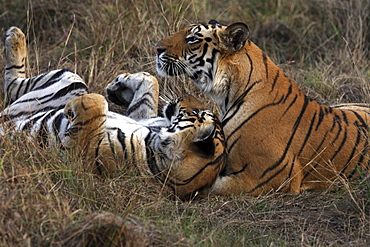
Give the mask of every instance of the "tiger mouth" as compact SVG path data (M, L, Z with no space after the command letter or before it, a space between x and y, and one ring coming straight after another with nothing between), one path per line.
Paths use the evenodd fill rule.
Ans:
M184 64L179 60L174 60L165 58L158 56L156 58L156 69L159 75L164 77L173 76L177 76L184 75L184 74L188 75L186 72L186 65Z

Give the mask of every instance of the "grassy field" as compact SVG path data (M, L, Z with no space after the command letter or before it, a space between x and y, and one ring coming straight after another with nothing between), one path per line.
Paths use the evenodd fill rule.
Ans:
M83 172L81 168L82 163L79 157L61 155L59 150L51 148L43 149L20 132L12 138L0 137L0 246L286 246L362 246L370 244L370 178L366 177L353 183L338 181L339 189L333 191L305 192L297 196L276 194L260 197L214 197L186 202L174 198L170 192L159 184L154 184L125 170L112 179L103 179ZM309 0L226 1L172 0L115 1L111 0L74 0L70 1L50 0L0 0L0 26L2 34L10 26L19 26L27 35L29 54L27 74L31 76L57 68L68 68L74 70L85 79L93 92L104 93L104 86L120 73L146 71L155 75L155 54L153 46L156 41L178 30L188 24L216 19L225 24L241 21L247 23L252 31L251 40L258 44L273 60L313 98L327 104L343 102L370 102L370 2L365 0ZM208 99L204 98L186 79L159 79L162 86L161 97L188 92L197 95L211 108L217 112L217 107ZM0 54L0 75L4 75L5 57ZM1 98L1 110L5 106Z

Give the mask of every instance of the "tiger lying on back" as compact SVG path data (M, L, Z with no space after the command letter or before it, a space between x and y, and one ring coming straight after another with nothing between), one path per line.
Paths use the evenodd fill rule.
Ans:
M307 189L322 190L340 176L350 178L368 168L369 160L369 128L370 118L368 105L344 105L333 108L321 104L307 97L259 48L248 39L249 31L245 24L237 23L227 26L220 25L217 21L213 20L208 24L191 25L162 40L156 45L157 53L157 72L163 76L173 76L184 75L190 77L195 85L218 103L222 110L222 122L229 154L227 164L211 189L215 194L234 194L247 193L251 195L258 195L274 191L297 193Z
M135 164L143 174L154 174L157 178L171 187L180 198L187 198L197 191L208 188L214 181L224 165L227 153L225 147L222 129L217 118L193 97L174 100L164 107L164 118L157 117L158 99L158 82L154 77L146 73L126 74L119 75L114 81L107 86L107 96L114 102L128 107L125 116L109 111L107 102L103 96L96 94L89 94L87 86L79 76L68 70L56 70L30 78L25 77L26 44L24 35L20 29L13 27L6 32L5 47L6 67L5 72L4 89L9 106L0 114L3 124L0 132L4 134L10 131L27 131L38 138L42 145L60 144L63 148L76 150L82 154L86 161L88 169L95 173L109 175L116 174L121 168L122 162Z

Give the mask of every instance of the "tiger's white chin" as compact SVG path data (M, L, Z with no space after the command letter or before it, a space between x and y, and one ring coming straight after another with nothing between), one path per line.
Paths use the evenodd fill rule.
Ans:
M163 77L167 77L171 76L166 72L168 71L163 70L163 69L159 64L157 61L156 66L156 70L159 76Z
M170 75L165 69L166 65L165 64L158 55L157 57L156 55L156 70L159 76L164 77L169 77Z

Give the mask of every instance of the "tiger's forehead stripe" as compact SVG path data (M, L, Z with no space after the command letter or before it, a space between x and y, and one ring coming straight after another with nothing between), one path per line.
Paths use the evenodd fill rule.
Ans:
M194 34L200 37L204 37L205 34L208 33L211 35L216 31L223 28L223 26L217 25L218 26L212 25L206 25L198 24L200 25L193 26L189 29L189 33L192 34Z

